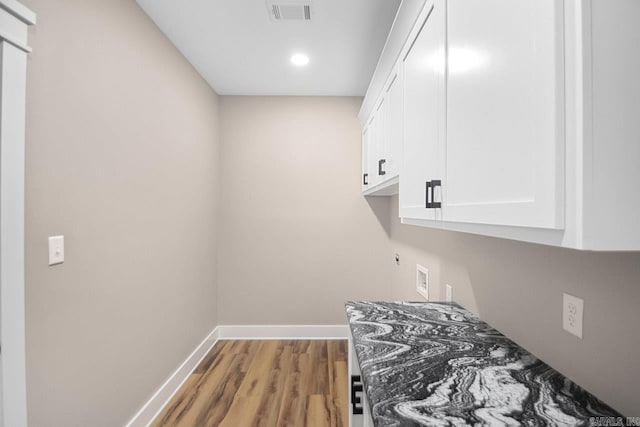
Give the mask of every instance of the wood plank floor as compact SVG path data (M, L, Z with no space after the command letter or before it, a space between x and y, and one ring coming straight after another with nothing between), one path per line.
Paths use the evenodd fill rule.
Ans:
M235 427L270 426L309 426L348 427L347 340L231 340L218 342L211 350L181 388L154 421L152 426L172 426L191 427L214 426Z

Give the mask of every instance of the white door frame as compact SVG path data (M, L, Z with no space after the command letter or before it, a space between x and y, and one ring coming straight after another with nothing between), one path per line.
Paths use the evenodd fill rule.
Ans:
M25 327L25 292L24 285L25 271L24 258L25 236L24 232L25 210L24 186L25 166L26 66L30 49L27 45L28 26L35 24L36 15L15 0L0 0L0 338L1 342L0 365L0 426L27 427Z

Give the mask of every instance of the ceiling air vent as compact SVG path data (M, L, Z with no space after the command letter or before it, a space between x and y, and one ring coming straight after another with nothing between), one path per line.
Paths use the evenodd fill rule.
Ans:
M311 4L308 2L295 2L267 1L267 5L270 15L272 21L309 21L311 18Z

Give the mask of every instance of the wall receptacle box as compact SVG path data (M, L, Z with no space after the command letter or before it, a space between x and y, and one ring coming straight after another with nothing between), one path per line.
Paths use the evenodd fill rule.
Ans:
M448 284L446 284L445 287L445 298L446 302L452 302L452 295L453 289L452 291L452 286Z
M421 265L417 264L416 267L416 288L417 292L421 295L428 301L429 299L429 270Z

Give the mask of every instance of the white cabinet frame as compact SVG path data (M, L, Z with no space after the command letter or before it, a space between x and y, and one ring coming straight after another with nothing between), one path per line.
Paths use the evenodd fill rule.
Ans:
M25 211L24 186L25 173L26 79L27 54L31 51L27 44L28 26L35 24L36 18L35 14L15 0L0 0L0 338L1 342L0 367L0 426L13 427L27 427L25 331L24 247L25 243L24 226Z

